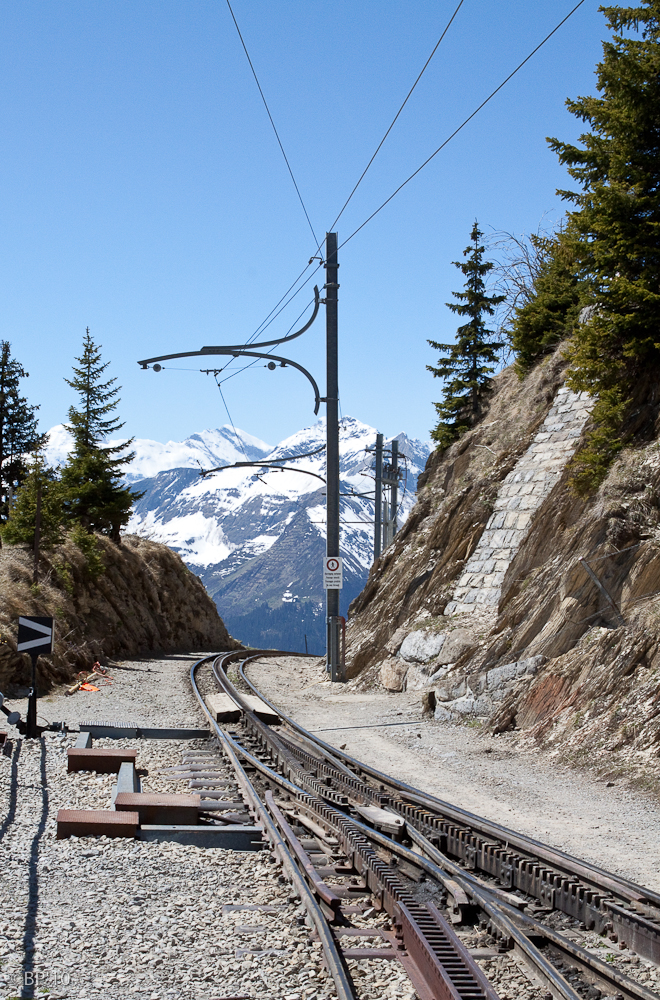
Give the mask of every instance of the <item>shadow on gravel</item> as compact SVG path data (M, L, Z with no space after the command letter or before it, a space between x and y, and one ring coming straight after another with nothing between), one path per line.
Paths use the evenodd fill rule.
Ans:
M35 940L39 899L39 884L38 867L39 845L44 833L49 813L46 762L46 740L40 738L41 750L40 770L42 803L39 824L30 848L28 883L28 896L23 941L24 958L22 965L22 974L23 984L21 994L21 998L34 998L36 985L35 981L34 964Z
M22 744L22 740L18 740L14 749L11 768L9 807L5 818L0 826L0 840L2 839L10 825L13 823L15 815L17 802L18 780L18 760L20 755Z
M151 668L141 667L137 667L122 665L113 665L107 669L112 672L116 671L141 672L156 672L151 670Z

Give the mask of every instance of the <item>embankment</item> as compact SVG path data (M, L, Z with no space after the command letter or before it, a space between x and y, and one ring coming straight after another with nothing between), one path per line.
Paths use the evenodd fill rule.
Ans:
M75 672L90 665L95 658L120 658L155 652L166 653L193 650L226 650L241 646L228 633L201 581L187 568L179 556L165 546L130 535L123 538L120 546L97 534L91 557L68 539L40 560L39 584L33 585L33 553L23 546L4 546L0 554L0 690L6 693L30 682L30 657L16 653L16 633L18 617L25 614L52 616L56 622L56 638L54 654L38 660L38 680L41 690L70 679Z

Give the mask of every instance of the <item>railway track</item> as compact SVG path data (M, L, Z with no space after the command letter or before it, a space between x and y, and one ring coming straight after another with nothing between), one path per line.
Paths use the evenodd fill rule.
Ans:
M340 1000L355 1000L360 994L355 962L394 962L402 966L421 1000L497 1000L499 995L488 976L489 959L508 955L530 981L531 994L547 1000L584 1000L608 995L623 1000L658 1000L660 995L618 967L617 952L638 955L646 962L660 965L660 894L428 795L335 749L281 713L252 685L245 668L259 657L278 655L272 651L236 651L202 659L191 668L192 687L234 771L243 797L304 906L313 936L319 940ZM217 724L204 701L213 685L240 711L239 721ZM267 722L247 695L248 690L270 709ZM601 958L592 944L595 934L612 949ZM237 668L236 684L226 673Z

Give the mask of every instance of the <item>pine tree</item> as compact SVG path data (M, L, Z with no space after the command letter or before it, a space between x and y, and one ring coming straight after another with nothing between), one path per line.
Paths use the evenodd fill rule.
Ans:
M483 235L475 222L470 236L472 243L464 251L465 262L453 262L466 276L465 291L452 293L459 303L445 303L455 313L469 320L458 328L456 343L444 344L429 340L429 344L435 349L449 353L439 359L437 367L427 366L434 376L445 379L442 402L434 403L439 419L430 436L444 449L471 427L480 416L484 401L490 388L497 361L497 352L504 344L492 341L492 332L486 328L484 317L494 315L495 309L504 299L503 295L487 296L484 278L493 267L493 263L484 260L485 247L479 243Z
M603 43L603 61L597 67L599 97L582 97L566 103L570 111L592 129L581 136L582 148L550 138L548 142L581 188L580 192L560 191L561 195L577 206L569 215L564 239L578 265L580 277L592 284L594 308L590 320L577 328L571 345L568 384L576 390L585 390L597 398L592 416L595 430L585 450L576 457L575 482L583 491L599 483L623 441L621 434L626 415L645 401L644 394L655 392L660 366L660 131L660 0L641 0L639 7L601 7L613 36L611 41ZM623 31L634 32L637 37L623 37Z
M37 506L37 499L39 494L40 520L40 543L43 548L51 547L62 540L64 515L63 508L63 491L55 470L47 466L43 453L38 451L33 457L28 467L26 477L19 489L12 505L7 523L2 526L2 539L8 543L33 545L35 541Z
M5 520L8 516L11 499L17 488L26 478L27 472L26 455L41 447L46 436L38 434L36 412L39 407L29 405L26 398L20 394L20 380L29 376L19 362L11 356L11 344L6 341L0 341L0 520Z
M69 424L65 425L73 436L74 446L62 471L62 483L66 492L65 513L68 520L79 523L88 531L97 531L107 534L118 544L120 538L120 529L128 522L133 504L141 495L122 485L122 468L135 457L133 452L127 452L133 440L114 446L103 444L109 436L118 432L125 425L113 415L118 403L119 388L115 378L102 381L109 362L102 363L100 347L95 344L87 327L83 343L82 357L76 358L78 365L73 368L74 378L64 380L80 395L80 408L71 407L69 411Z

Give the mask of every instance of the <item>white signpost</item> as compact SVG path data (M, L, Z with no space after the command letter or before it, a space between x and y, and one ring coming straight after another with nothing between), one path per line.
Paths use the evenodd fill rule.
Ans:
M343 562L342 557L334 556L325 556L323 563L323 585L325 590L340 590L343 586Z

